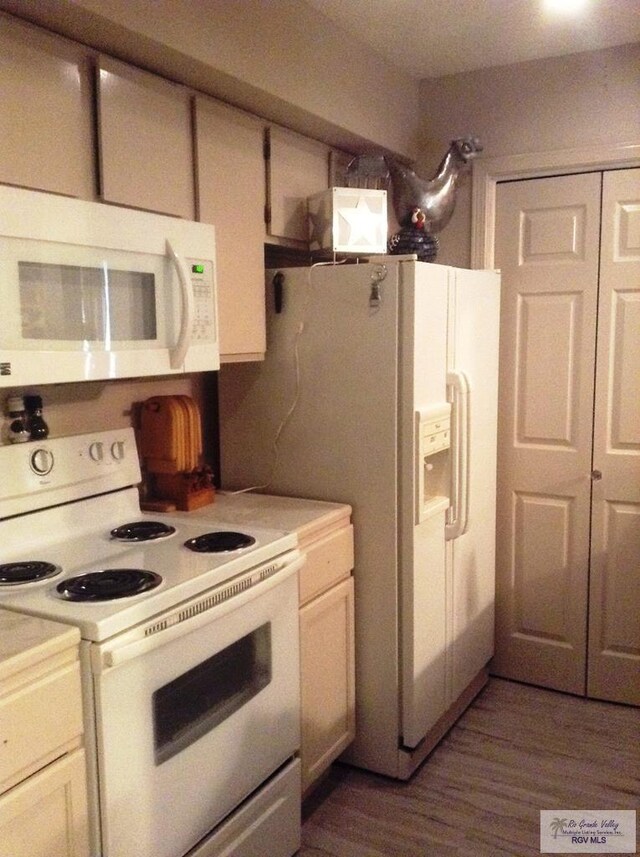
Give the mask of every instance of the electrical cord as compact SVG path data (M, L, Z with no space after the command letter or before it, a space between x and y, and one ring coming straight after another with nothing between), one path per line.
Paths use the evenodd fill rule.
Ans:
M301 377L299 351L300 340L305 330L312 291L312 273L314 268L328 266L337 266L345 263L348 259L344 259L313 263L308 269L307 278L307 291L303 307L301 320L296 331L293 349L295 380L294 394L290 405L285 415L277 428L272 445L272 464L267 481L263 484L233 491L228 493L235 495L269 488L275 476L280 458L280 439L296 409L300 398L301 388Z

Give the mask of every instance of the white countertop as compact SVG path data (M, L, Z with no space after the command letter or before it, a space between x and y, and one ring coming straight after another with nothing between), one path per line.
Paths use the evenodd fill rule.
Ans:
M252 524L288 531L296 531L300 537L319 528L324 528L342 520L348 524L352 509L349 505L315 500L276 496L248 492L239 493L216 492L214 504L210 508L230 523L245 524Z
M76 644L80 639L80 631L75 627L7 610L0 609L0 680L4 680L15 673Z

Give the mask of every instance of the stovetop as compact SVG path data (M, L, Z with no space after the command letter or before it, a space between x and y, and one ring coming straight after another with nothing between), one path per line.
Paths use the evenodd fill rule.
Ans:
M120 492L16 519L11 522L0 522L0 563L36 560L54 564L61 573L41 581L0 587L0 606L80 626L82 638L97 641L103 640L230 579L295 547L297 540L294 534L250 526L242 531L256 540L247 547L220 553L194 552L185 546L185 542L211 532L237 532L237 525L225 523L215 515L215 503L207 514L200 510L197 518L189 519L140 512L135 488L128 492ZM160 584L149 591L128 597L96 602L80 602L65 600L57 591L58 584L71 577L103 570L120 568L145 570L161 576ZM117 542L109 535L112 528L134 520L158 520L175 527L175 533L166 538L136 543ZM52 542L52 535L70 524L63 519L74 514L80 531L80 517L101 522L98 530L80 532Z
M242 526L222 520L214 503L193 513L162 514L141 512L137 487L129 486L94 496L86 496L88 489L76 474L72 478L79 481L78 493L86 494L81 499L46 507L47 490L57 495L61 489L54 479L48 488L46 475L38 483L43 493L36 498L37 509L0 520L0 564L37 561L53 564L59 573L40 581L0 586L0 607L32 614L78 626L84 639L100 642L107 639L262 564L267 563L296 546L297 535L260 527ZM66 599L57 591L58 585L72 577L113 569L141 570L161 577L161 582L147 591L115 599L84 602ZM159 521L176 529L169 537L133 543L118 541L111 536L112 529L136 521ZM226 543L228 533L240 531L246 538L246 546L213 553L189 549L184 543L192 539L201 544L204 533L221 532ZM47 443L53 457L60 457L68 444ZM124 481L122 475L108 475L106 483ZM127 439L135 454L135 441L127 433ZM101 488L105 482L104 467L101 472Z

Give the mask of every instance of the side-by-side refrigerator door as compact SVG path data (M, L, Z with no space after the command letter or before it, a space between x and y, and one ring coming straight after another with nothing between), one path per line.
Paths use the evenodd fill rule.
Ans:
M452 280L449 297L448 396L452 409L451 504L446 527L450 628L448 643L447 694L449 704L456 700L488 662L493 653L494 643L496 484L500 278L498 272L451 269Z
M446 705L445 675L446 641L445 515L449 504L450 413L452 408L446 400L448 294L449 269L443 266L405 263L400 293L402 302L400 437L401 506L400 549L401 631L401 744L408 749L416 747L444 712Z

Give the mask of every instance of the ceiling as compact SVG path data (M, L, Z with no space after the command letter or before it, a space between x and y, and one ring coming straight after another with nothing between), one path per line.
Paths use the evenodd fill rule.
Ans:
M388 60L417 79L428 78L476 69L592 50L640 41L640 0L583 0L581 11L570 14L545 9L545 0L305 0L345 31L355 35Z

